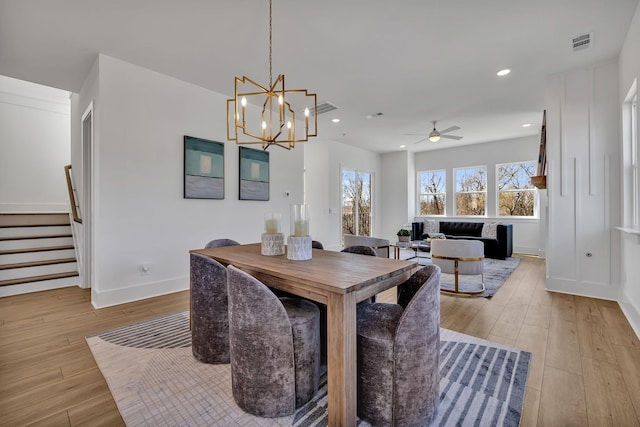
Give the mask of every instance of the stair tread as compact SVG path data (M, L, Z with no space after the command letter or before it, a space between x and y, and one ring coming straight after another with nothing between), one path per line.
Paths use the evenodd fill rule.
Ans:
M32 248L24 248L20 249L2 250L0 251L0 255L5 255L22 253L37 252L50 251L59 250L74 249L74 245L63 245L61 246L40 247Z
M34 267L41 266L59 264L77 262L75 257L70 258L65 258L46 260L17 263L2 265L0 265L0 270L4 270L18 268Z
M20 224L16 225L16 224L12 225L0 224L0 228L13 228L34 227L43 227L64 226L69 226L70 224L68 221L64 222L60 222L44 224Z
M70 221L68 213L60 212L23 212L12 212L8 213L0 213L0 228L29 227L67 226L70 225Z
M0 286L7 286L42 281L47 280L51 280L63 278L79 276L79 274L76 270L72 272L67 272L50 274L37 276L27 277L5 280L0 281Z
M39 235L27 236L29 235L21 236L14 236L0 237L0 241L24 240L35 239L58 238L65 238L72 237L72 234L68 233L69 234L61 234L43 235Z

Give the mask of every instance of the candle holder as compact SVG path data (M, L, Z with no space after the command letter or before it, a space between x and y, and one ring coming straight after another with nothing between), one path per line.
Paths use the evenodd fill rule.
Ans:
M307 205L292 205L290 221L291 221L290 235L287 240L287 258L291 260L308 260L312 258L312 240L309 234L309 211Z
M261 251L262 255L271 256L281 255L285 253L284 234L280 232L281 214L272 212L265 214L265 231L261 236Z

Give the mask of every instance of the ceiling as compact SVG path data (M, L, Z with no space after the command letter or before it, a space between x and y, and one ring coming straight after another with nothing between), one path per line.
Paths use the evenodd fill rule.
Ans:
M318 94L318 102L329 101L340 108L319 116L319 136L379 152L405 150L420 151L538 134L544 106L544 83L546 76L617 57L639 0L456 0L404 0L400 1L342 0L273 0L273 74L285 74L288 88L305 88ZM231 96L234 76L246 75L263 84L268 84L268 0L56 0L0 0L0 74L78 93L99 52ZM460 141L442 139L437 143L415 142L430 133L432 120L438 120L438 128L461 127L454 134L465 137ZM591 48L574 52L571 45L572 36L593 33ZM513 71L503 78L495 73L507 67ZM216 118L225 127L225 117ZM524 129L522 123L534 124Z

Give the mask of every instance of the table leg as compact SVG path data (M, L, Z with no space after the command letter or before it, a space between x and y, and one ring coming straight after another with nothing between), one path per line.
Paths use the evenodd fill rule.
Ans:
M357 373L356 300L355 292L346 294L330 294L328 300L328 332L328 426L355 427L357 418L357 386L356 377Z

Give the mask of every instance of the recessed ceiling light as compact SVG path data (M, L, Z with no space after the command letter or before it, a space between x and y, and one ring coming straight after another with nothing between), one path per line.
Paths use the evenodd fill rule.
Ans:
M531 126L531 123L525 123L521 125L523 126L521 127L526 128Z
M400 145L400 148L404 148L407 146L404 145Z
M504 69L497 72L498 77L499 76L504 76L508 75L511 71L510 69Z
M336 123L340 122L340 119L339 118L336 118L332 119L333 124L334 123Z

